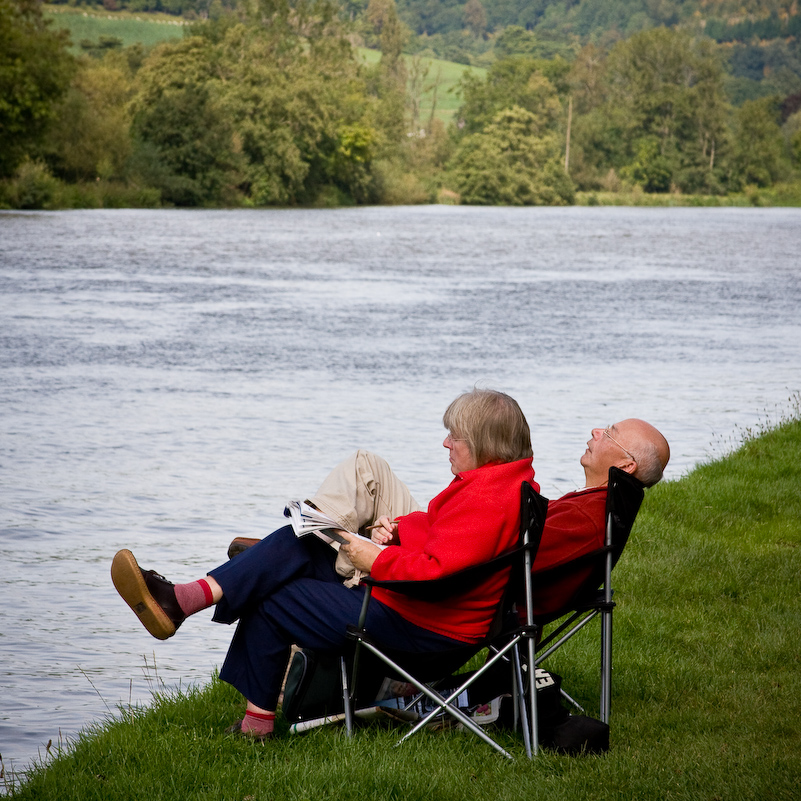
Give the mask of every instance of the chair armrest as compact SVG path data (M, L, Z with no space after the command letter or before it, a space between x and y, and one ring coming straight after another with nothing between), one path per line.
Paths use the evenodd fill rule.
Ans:
M521 556L525 549L519 546L493 559L435 579L417 580L380 580L370 576L363 577L362 583L372 587L378 587L396 592L418 600L437 602L462 593L471 589L493 574L510 566L516 558Z

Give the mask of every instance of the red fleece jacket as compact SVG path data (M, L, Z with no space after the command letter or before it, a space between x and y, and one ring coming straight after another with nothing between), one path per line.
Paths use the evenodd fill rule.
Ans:
M400 518L398 530L399 544L385 548L373 564L371 575L378 580L425 579L445 576L500 555L517 544L519 532L520 486L526 480L538 491L530 458L510 463L486 465L477 469L460 473L447 488L432 500L426 512L416 512ZM418 626L464 642L477 642L488 630L508 577L507 569L487 579L473 590L439 603L416 600L382 588L374 588L373 597L400 613L405 619Z
M553 581L540 577L539 582L537 574L602 548L605 541L605 514L607 494L605 486L570 493L549 503L540 546L533 564L532 573L534 579L533 592L533 609L537 615L549 614L566 604L591 570L591 566L581 568L576 572Z

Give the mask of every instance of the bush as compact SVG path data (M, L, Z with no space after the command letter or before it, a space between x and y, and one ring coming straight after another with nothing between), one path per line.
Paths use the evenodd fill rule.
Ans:
M58 180L52 176L48 168L43 162L26 159L17 169L12 179L7 182L5 195L9 206L18 209L44 209L51 208L53 199L57 191L59 184Z
M380 160L373 163L373 171L375 178L375 191L377 202L389 205L417 205L429 203L434 201L434 194L426 188L418 176L413 173L408 172L400 162L395 160Z
M553 133L540 133L537 116L519 107L512 107L497 114L492 123L481 132L469 135L461 143L451 163L453 186L461 195L462 203L474 205L568 205L574 203L575 191L572 181L557 158L558 142Z

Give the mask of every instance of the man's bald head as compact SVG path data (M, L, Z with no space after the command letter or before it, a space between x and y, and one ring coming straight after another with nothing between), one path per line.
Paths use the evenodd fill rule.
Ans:
M667 440L655 427L643 420L630 418L605 428L594 428L587 449L581 459L581 463L585 470L587 486L596 486L607 482L610 467L615 466L634 475L646 486L651 486L661 480L664 469L670 458L670 449Z

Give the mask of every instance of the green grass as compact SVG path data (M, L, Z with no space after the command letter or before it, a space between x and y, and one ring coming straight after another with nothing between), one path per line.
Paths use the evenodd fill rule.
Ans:
M72 44L71 50L75 53L81 53L80 41L88 40L96 43L100 37L118 37L125 47L140 43L148 48L165 40L181 38L183 34L183 19L161 14L142 14L136 15L125 12L101 12L96 8L89 10L50 5L43 7L46 19L52 20L52 29L65 29L69 31Z
M434 58L405 56L408 72L412 72L419 61L421 71L428 70L422 80L422 88L420 108L420 117L422 124L426 124L431 115L432 106L436 103L434 116L447 125L451 121L461 105L461 100L457 91L459 82L467 70L482 78L486 77L487 69L479 67L470 67L457 63ZM380 52L360 47L357 52L366 64L376 64L380 58Z
M801 181L794 182L785 182L768 188L748 187L741 193L735 193L724 196L714 195L687 195L675 193L647 193L639 189L615 191L576 192L576 205L595 206L709 207L727 206L746 207L801 207Z
M458 732L430 733L393 750L395 733L378 727L358 731L351 741L336 726L301 736L284 736L262 746L227 738L222 732L242 711L236 693L215 679L207 687L155 698L151 708L121 711L121 719L97 724L10 791L16 799L210 799L230 801L280 799L412 800L543 799L550 801L657 799L696 801L787 801L798 798L801 781L801 657L798 643L801 614L801 427L797 396L795 412L775 425L741 432L744 443L731 455L698 467L684 478L649 489L626 552L616 570L615 654L611 750L603 757L565 757L544 751L533 763L526 760L521 742L511 734L502 738L517 759L509 763L485 745ZM565 687L597 715L596 631L575 639L550 668L563 675Z

